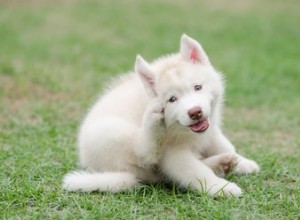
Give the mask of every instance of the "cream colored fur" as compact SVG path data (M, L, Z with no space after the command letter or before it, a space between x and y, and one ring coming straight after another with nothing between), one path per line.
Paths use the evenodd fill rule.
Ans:
M67 190L74 191L78 190L85 191L111 191L115 192L135 187L144 182L153 183L166 179L170 181L174 181L183 187L190 187L212 195L241 196L242 190L234 183L230 182L223 178L227 172L246 173L259 172L259 166L253 161L245 158L236 153L233 145L223 134L220 128L221 120L221 110L223 102L223 84L222 75L213 68L205 52L199 43L186 35L182 35L179 53L163 57L149 65L141 56L137 56L135 67L135 73L129 73L102 95L86 116L81 126L78 139L80 164L86 171L72 172L66 175L63 182L63 187ZM193 109L198 109L195 114L191 113Z

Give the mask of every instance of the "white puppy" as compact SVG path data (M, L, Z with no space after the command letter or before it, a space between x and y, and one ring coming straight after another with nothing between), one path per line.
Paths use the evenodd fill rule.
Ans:
M149 64L140 56L136 57L135 73L129 73L119 80L105 93L101 97L88 113L81 127L79 134L79 149L80 163L86 171L73 172L65 176L63 184L64 188L71 191L79 190L84 191L111 191L115 192L135 187L141 182L157 182L164 178L177 183L183 187L191 187L211 195L239 196L243 192L237 185L222 178L229 171L248 174L259 171L259 166L253 161L245 158L235 153L235 148L223 134L220 128L224 88L221 74L214 69L200 44L184 34L181 38L180 53L163 57Z

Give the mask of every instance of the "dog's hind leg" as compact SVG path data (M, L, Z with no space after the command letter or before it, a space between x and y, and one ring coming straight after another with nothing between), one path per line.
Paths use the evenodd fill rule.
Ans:
M137 142L134 149L136 155L141 158L142 166L152 166L158 163L160 157L161 149L161 145L162 139L165 134L164 116L162 104L160 103L158 99L152 99L149 103L145 111L143 116L141 128L140 128L138 137Z

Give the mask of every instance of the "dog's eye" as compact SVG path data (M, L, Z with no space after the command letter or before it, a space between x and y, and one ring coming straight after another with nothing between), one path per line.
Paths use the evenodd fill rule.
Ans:
M169 100L167 101L173 103L178 100L177 99L175 96L171 96Z
M202 85L195 85L194 88L195 91L200 91L202 89Z

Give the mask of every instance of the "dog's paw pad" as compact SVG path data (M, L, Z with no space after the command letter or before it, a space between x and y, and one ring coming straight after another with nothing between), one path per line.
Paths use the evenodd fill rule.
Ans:
M232 171L237 165L238 159L236 155L234 154L225 154L221 159L220 161L220 165L224 173L226 174Z
M224 172L224 173L228 173L230 170L230 165L226 164L221 164L222 168Z

